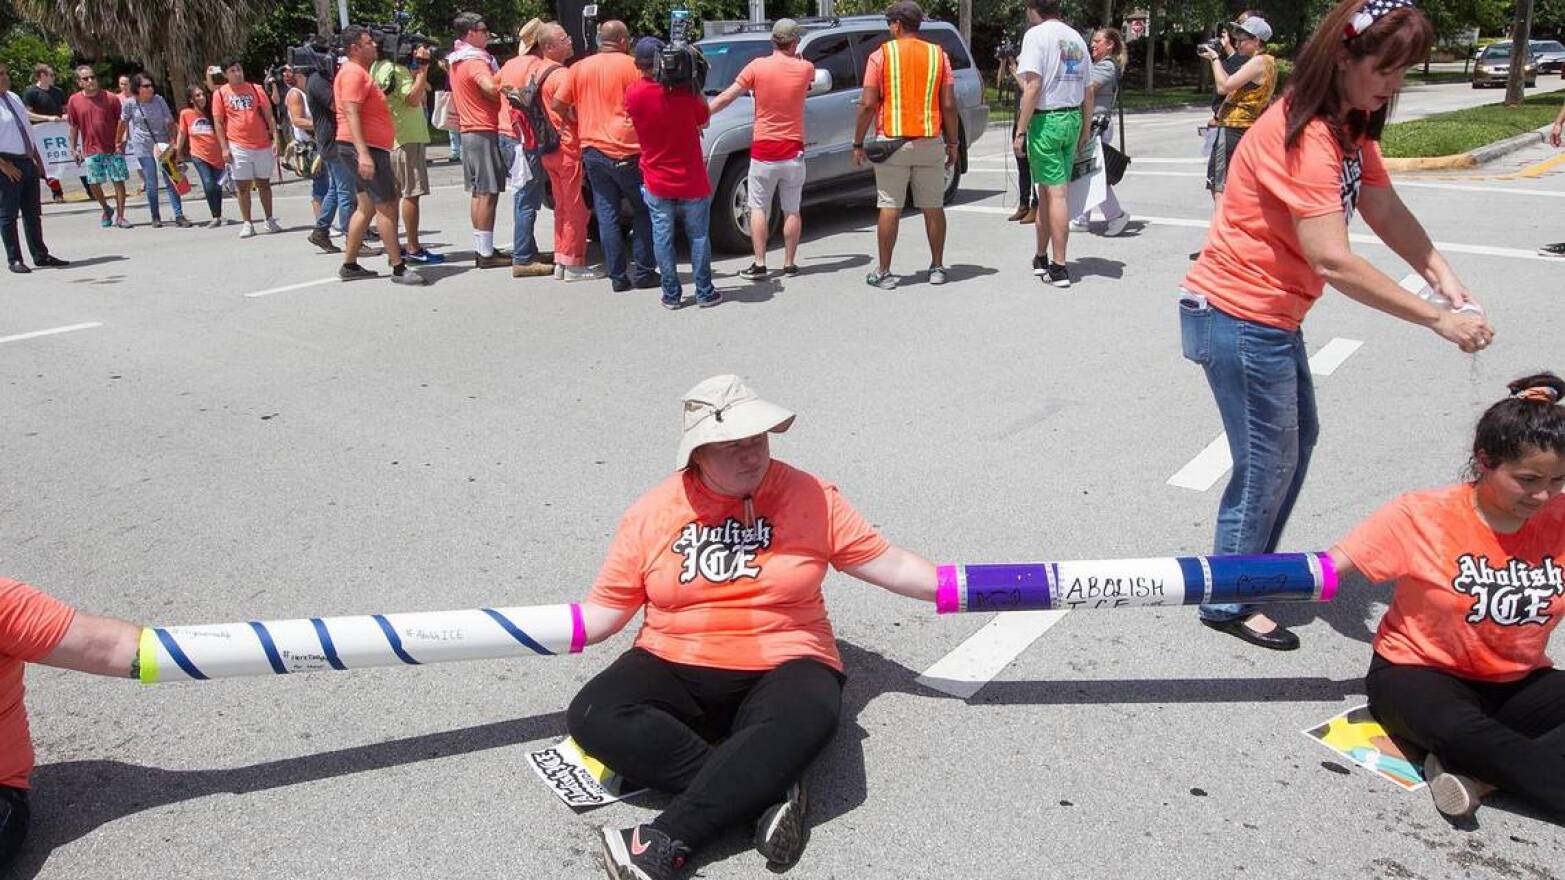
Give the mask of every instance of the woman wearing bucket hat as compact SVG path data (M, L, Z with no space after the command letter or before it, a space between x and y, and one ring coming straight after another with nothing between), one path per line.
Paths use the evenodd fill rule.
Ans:
M831 484L770 457L769 435L790 429L794 413L758 398L736 375L709 377L686 393L676 473L644 495L626 512L582 610L589 644L611 637L644 607L646 616L634 646L584 687L568 709L568 731L585 750L626 778L675 795L659 817L635 828L601 830L608 875L619 880L664 880L678 875L690 853L733 825L756 821L756 848L773 864L790 864L798 859L804 843L805 771L836 732L844 675L821 590L828 565L894 593L933 602L936 591L936 568L920 556L891 544L861 517Z

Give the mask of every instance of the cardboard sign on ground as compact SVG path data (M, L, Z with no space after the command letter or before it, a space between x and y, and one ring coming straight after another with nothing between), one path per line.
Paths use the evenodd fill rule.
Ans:
M1417 790L1425 785L1420 769L1405 753L1403 749L1370 714L1367 706L1360 706L1346 711L1302 733L1345 758L1408 791Z
M588 808L600 806L640 793L644 788L625 792L623 778L583 751L569 736L556 745L527 753L528 763L549 788L567 805L576 808Z

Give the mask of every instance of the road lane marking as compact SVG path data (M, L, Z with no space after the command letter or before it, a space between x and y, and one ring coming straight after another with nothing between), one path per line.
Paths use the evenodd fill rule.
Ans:
M971 698L1068 612L1062 610L999 613L971 636L925 671L916 681L922 685L962 699Z
M21 341L82 330L95 328L103 326L100 322L89 322L52 328L7 336L0 337L0 344Z
M1232 461L1225 431L1207 446L1167 481L1168 485L1200 492L1208 491L1225 474L1231 469ZM1362 347L1363 341L1341 338L1334 338L1309 358L1310 372L1316 376L1330 376L1353 354Z
M297 283L250 293L243 295L248 298L260 297L323 285L339 281L338 275L332 277Z
M1516 178L1525 179L1538 177L1565 162L1565 153L1561 153L1539 162L1528 166L1515 173Z

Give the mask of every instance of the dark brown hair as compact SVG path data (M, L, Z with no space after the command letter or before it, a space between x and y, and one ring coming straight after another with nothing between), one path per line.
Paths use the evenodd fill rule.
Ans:
M889 22L898 22L907 33L915 33L919 31L925 16L921 7L912 0L898 0L888 7L884 14Z
M1339 73L1338 63L1374 57L1378 71L1402 70L1425 57L1435 42L1435 30L1424 13L1413 7L1398 8L1382 16L1364 32L1351 38L1345 37L1350 20L1364 7L1364 0L1344 0L1325 17L1297 57L1289 82L1286 100L1287 126L1286 147L1295 147L1309 123L1318 117L1325 122L1344 150L1350 150L1365 137L1378 141L1384 128L1391 104L1369 114L1348 107Z
M1507 386L1511 394L1489 407L1480 418L1475 433L1468 475L1475 480L1481 472L1480 466L1490 468L1516 461L1533 452L1542 451L1565 455L1565 406L1559 402L1565 399L1565 380L1550 371L1516 379ZM1553 401L1519 396L1531 389L1551 389Z

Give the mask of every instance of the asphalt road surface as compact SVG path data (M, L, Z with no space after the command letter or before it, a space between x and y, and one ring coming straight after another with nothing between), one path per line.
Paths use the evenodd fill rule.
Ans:
M874 210L862 204L807 211L801 277L750 284L736 277L747 257L718 262L719 308L665 312L652 291L613 295L605 282L566 285L450 263L427 289L332 281L338 262L306 245L307 191L286 185L277 212L291 233L239 241L236 230L100 230L90 207L47 208L47 238L72 268L0 279L0 568L86 608L157 625L570 601L584 595L622 510L672 467L682 391L709 374L734 371L801 416L774 454L831 480L892 539L939 561L1020 561L1207 552L1224 473L1200 455L1221 429L1200 370L1180 358L1174 296L1210 213L1191 124L1173 113L1131 120L1132 169L1119 194L1137 220L1123 237L1072 236L1073 289L1046 288L1031 276L1032 231L1003 221L1016 199L1002 132L981 139L951 218L948 286L927 285L921 223L907 216L894 266L905 282L889 293L863 284L874 248ZM1469 830L1448 827L1422 792L1407 793L1308 740L1301 731L1364 701L1362 677L1387 590L1351 581L1333 605L1278 609L1304 641L1299 653L1270 654L1197 626L1192 609L937 618L932 609L833 574L825 589L850 676L841 732L812 772L812 841L791 878L960 878L1559 877L1565 832L1501 797L1486 804ZM594 826L643 821L663 802L655 795L577 815L559 803L523 763L523 752L564 735L563 711L574 691L630 644L630 632L581 656L148 687L36 668L28 676L37 758L33 836L15 877L598 877ZM1565 187L1541 146L1474 175L1397 178L1402 194L1481 299L1499 334L1480 358L1329 292L1306 323L1325 429L1284 545L1321 550L1396 493L1456 481L1476 416L1522 371L1560 369L1561 266L1534 255L1536 245L1565 237L1556 219ZM469 252L466 204L454 167L440 167L424 212L425 241L454 254ZM765 878L771 874L738 830L696 859L697 877ZM1397 279L1409 270L1368 239L1355 246Z

